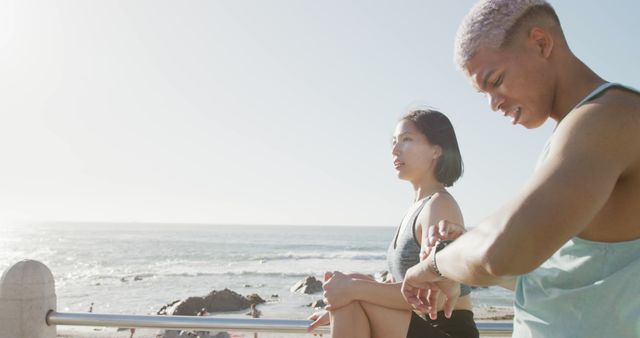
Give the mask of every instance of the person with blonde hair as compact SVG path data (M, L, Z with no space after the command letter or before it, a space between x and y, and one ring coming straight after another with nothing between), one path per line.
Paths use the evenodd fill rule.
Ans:
M473 285L511 284L515 289L514 337L640 337L640 184L640 96L637 90L604 80L573 54L565 38L559 19L551 5L542 0L483 0L473 7L460 26L455 45L456 62L477 89L488 96L492 110L501 112L516 124L535 129L549 119L556 121L556 127L540 158L536 171L526 186L503 207L448 246L432 252L427 259L407 271L402 289L405 298L416 310L432 313L436 295L451 288L454 280ZM456 221L444 218L435 224L445 229Z

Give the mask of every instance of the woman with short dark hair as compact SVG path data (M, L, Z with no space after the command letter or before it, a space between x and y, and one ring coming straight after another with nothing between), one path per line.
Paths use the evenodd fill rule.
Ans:
M396 127L392 143L393 164L400 179L410 182L414 190L413 202L403 219L387 251L389 273L392 277L390 283L381 283L363 274L325 273L324 293L327 311L315 313L309 318L315 321L310 327L331 323L332 337L479 337L473 317L469 286L453 285L453 292L460 295L454 303L440 296L437 311L444 311L436 318L423 317L411 311L410 305L405 302L401 293L401 282L407 270L419 262L434 246L429 240L429 226L442 219L452 220L455 224L463 224L463 218L458 204L447 190L463 173L463 164L453 126L445 115L435 110L414 110L402 117ZM464 232L464 227L446 229L451 232Z

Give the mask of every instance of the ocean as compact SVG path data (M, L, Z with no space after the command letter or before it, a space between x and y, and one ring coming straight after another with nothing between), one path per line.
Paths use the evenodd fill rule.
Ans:
M289 292L290 286L310 275L321 279L324 271L360 272L370 274L379 273L386 269L385 252L397 229L389 227L200 225L71 223L73 224L45 224L22 226L3 226L0 230L0 272L22 259L35 259L47 265L55 277L58 311L71 312L87 312L93 302L93 312L123 314L152 314L169 302L193 296L205 296L211 291L227 288L244 295L256 293L268 302L258 307L265 318L304 319L314 311L306 305L323 297L319 294L305 295ZM514 297L510 291L492 287L475 289L471 294L475 306L511 306ZM224 316L245 316L239 313L231 313Z

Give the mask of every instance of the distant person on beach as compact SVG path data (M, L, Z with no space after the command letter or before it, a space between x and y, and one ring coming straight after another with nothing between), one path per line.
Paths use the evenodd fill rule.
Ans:
M487 94L492 110L498 111L527 128L536 128L550 118L556 122L556 127L540 158L537 169L526 186L503 207L454 242L407 271L402 290L406 299L415 309L433 313L434 299L428 296L440 288L448 289L453 280L475 285L491 285L510 280L515 282L515 302L514 337L640 337L640 138L640 94L634 89L605 81L576 57L570 49L555 11L547 2L540 0L486 0L478 3L468 14L458 30L455 53L458 64L478 90ZM434 223L445 227L458 222L454 218L441 217ZM498 165L497 172L509 169L507 165Z
M257 309L257 304L253 303L252 305L251 303L250 312L246 314L249 315L253 318L260 318L261 314L262 314L260 310Z
M453 126L446 116L434 110L415 110L404 116L397 124L392 143L393 164L400 179L408 181L413 186L414 194L413 202L401 222L387 252L388 269L393 278L390 283L378 282L369 276L361 274L325 273L324 294L327 311L315 312L309 319L314 320L309 329L313 329L320 325L331 324L332 337L479 337L474 321L469 286L456 284L451 287L458 296L455 300L446 301L443 296L435 309L443 314L438 319L418 316L404 300L400 291L402 280L407 269L419 262L421 249L430 251L427 226L441 219L453 219L458 224L463 224L463 218L457 202L447 190L463 173L463 164ZM451 231L464 231L464 227L460 226Z

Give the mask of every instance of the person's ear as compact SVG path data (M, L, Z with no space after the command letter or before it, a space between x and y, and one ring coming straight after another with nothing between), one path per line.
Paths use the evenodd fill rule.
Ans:
M434 147L433 158L435 160L442 156L442 148L440 146L436 146Z
M549 31L544 29L540 27L533 27L530 31L529 36L529 40L533 45L536 50L542 57L547 58L549 57L554 46L554 41L553 37Z

